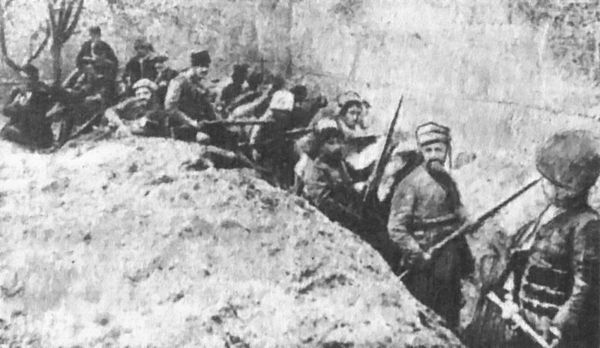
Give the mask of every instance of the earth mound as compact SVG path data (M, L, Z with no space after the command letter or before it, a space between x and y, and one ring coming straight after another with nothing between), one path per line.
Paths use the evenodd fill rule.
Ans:
M8 143L0 142L0 227L0 286L2 301L0 308L0 344L42 347L307 347L460 346L460 341L441 325L439 318L412 297L375 251L348 231L333 223L305 202L256 179L252 170L185 170L185 162L194 162L204 150L197 145L162 139L131 138L83 144L48 155L30 153Z

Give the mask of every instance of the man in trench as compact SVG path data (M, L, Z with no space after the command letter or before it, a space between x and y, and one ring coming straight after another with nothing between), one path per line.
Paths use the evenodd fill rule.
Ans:
M431 122L418 126L416 134L419 149L424 158L424 162L407 175L394 189L388 225L389 236L400 252L399 268L409 271L405 279L405 283L410 292L419 300L442 316L447 322L448 328L457 329L459 324L459 313L462 306L461 285L460 279L473 272L473 259L469 248L464 237L453 240L434 255L427 253L430 248L460 227L465 219L459 192L456 184L444 166L449 155L451 143L450 128Z

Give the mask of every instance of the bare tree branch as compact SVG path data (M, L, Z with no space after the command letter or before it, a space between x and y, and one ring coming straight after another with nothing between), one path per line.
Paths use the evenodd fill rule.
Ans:
M38 47L31 56L27 59L27 63L25 64L29 64L33 61L38 58L42 51L44 50L48 43L51 35L50 29L50 25L48 22L44 30L44 38L41 42Z
M78 0L78 2L76 10L70 25L69 26L65 32L67 41L70 37L71 37L79 21L84 6L84 0Z
M7 66L16 71L22 71L21 67L17 64L8 56L8 52L6 42L5 31L5 20L6 8L0 3L0 49L2 53L3 59ZM6 0L6 6L10 5L12 2L12 0Z

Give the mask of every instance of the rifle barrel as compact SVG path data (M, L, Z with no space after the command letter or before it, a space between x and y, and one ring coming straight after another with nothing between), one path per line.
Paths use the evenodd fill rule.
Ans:
M539 182L542 178L537 178L519 189L519 190L480 216L472 223L466 223L452 233L430 248L427 252L431 255L438 251L451 241L463 235L484 223L485 221L494 216L503 208L511 202L520 196ZM400 279L404 278L409 273L409 269L400 275Z
M363 203L367 203L370 197L376 190L384 170L385 164L385 159L391 145L395 128L400 112L403 102L403 96L401 96L396 110L393 118L390 123L386 136L386 139L380 156L377 161L374 169L372 178L369 182L363 196Z

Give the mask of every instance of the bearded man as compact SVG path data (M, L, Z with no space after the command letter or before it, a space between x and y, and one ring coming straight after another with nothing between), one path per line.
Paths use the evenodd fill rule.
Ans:
M465 239L458 238L449 243L433 256L426 252L437 243L460 227L464 219L459 191L453 179L444 167L450 151L450 128L431 122L418 127L416 133L417 142L424 159L423 164L417 167L396 186L391 203L391 208L388 225L389 236L399 251L400 261L398 267L410 271L405 278L406 286L416 298L446 319L449 328L456 329L459 324L459 314L462 303L460 279L473 271L473 259Z

